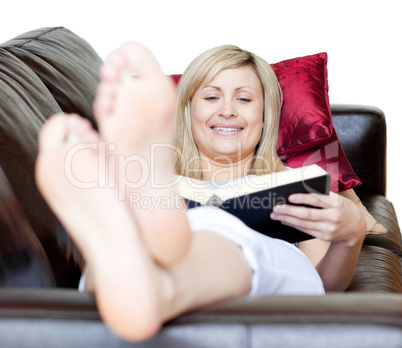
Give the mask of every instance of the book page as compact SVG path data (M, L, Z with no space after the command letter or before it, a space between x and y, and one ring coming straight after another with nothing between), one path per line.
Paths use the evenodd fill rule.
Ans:
M210 182L181 176L176 176L177 183L175 187L177 194L185 198L198 202L205 205L213 195L218 197L223 201L237 196L241 196L271 188L288 184L294 182L307 180L318 176L327 175L327 172L317 165L310 165L305 167L290 169L285 171L258 176L256 175L251 175L222 182L218 185L214 185Z

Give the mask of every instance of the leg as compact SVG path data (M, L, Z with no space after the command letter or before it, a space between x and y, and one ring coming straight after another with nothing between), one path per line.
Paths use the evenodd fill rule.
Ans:
M42 193L81 251L92 273L92 277L100 312L106 323L121 333L129 329L125 325L136 327L145 336L153 333L160 326L161 308L159 299L168 294L169 284L163 281L167 279L154 264L144 249L137 233L137 227L130 215L123 201L118 200L116 190L107 188L87 188L84 184L94 182L98 179L98 154L96 147L99 141L98 135L87 122L75 115L57 115L49 119L41 131L39 139L39 153L36 169L37 183ZM126 322L127 318L123 315L126 303L115 299L124 299L135 308L134 313L142 313L141 316L130 316L130 323ZM128 280L129 275L135 275ZM83 149L82 144L88 145ZM69 157L72 161L66 161Z
M251 271L240 250L235 244L215 233L203 231L195 233L183 257L176 265L169 267L162 267L154 262L154 258L144 246L142 239L147 230L138 233L138 228L125 202L118 199L117 188L84 187L79 185L94 182L98 179L99 158L96 146L99 141L97 133L93 131L88 123L76 116L57 115L51 118L42 129L39 140L40 151L37 162L36 175L39 188L82 252L92 273L97 302L102 318L111 329L126 339L133 340L140 340L148 338L156 332L164 321L193 308L246 294L250 289ZM154 219L165 218L167 213L156 211ZM65 158L72 158L71 162L66 163ZM74 175L74 181L66 172Z
M176 196L172 186L174 171L173 129L176 100L175 89L171 80L163 74L154 56L144 46L131 42L126 44L110 55L101 70L101 80L94 105L94 112L97 119L102 137L114 151L108 155L115 156L118 169L119 191L127 202L141 230L147 231L143 236L145 243L156 260L162 265L169 265L181 259L188 247L189 237L184 202ZM131 72L137 74L136 78L127 74ZM157 149L151 147L154 142L158 144ZM160 188L160 185L167 185L171 187ZM159 218L154 218L157 209Z
M174 87L171 80L163 74L154 56L144 47L136 43L128 43L109 56L101 71L101 80L94 106L94 111L98 121L103 139L109 144L115 145L113 154L127 158L133 154L142 156L153 170L150 175L154 175L160 184L173 182L174 166L174 154L171 149L173 142L173 123L176 99ZM204 231L197 233L191 243L187 218L185 214L184 202L180 200L174 202L166 209L159 206L148 209L133 206L131 211L140 228L143 240L153 258L174 278L175 297L166 311L166 319L192 308L219 300L246 294L250 288L251 271L239 248L230 241L218 235ZM127 161L122 169L119 165L118 171L124 170L124 177L120 175L118 185L120 189L124 186L125 196L129 204L131 195L135 193L147 198L151 197L157 199L171 197L175 194L173 186L155 188L148 179L141 187L132 188L129 184L141 180L140 175L145 175L141 168L136 168L136 162ZM153 142L167 145L167 149L161 148L162 152L156 154L151 164L150 148ZM127 75L128 72L139 74L136 78ZM222 258L231 261L222 263Z

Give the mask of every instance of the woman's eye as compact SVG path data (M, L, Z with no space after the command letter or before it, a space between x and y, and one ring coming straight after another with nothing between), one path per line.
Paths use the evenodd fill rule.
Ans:
M218 100L218 98L214 96L210 96L212 97L206 97L205 100L210 101L214 101Z
M238 100L243 103L247 103L251 102L251 100L247 98L239 98Z

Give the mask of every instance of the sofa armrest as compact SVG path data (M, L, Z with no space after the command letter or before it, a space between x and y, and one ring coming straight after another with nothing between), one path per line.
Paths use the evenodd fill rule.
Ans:
M391 202L381 195L362 191L357 191L358 196L371 214L378 221L387 229L387 233L383 234L367 234L360 254L358 262L353 279L347 291L369 292L376 293L402 293L402 255L401 234L395 211Z
M176 347L264 347L268 346L283 347L334 347L351 346L378 347L384 344L388 347L399 347L402 340L402 297L394 294L336 294L324 296L267 296L241 299L210 307L181 316L165 324L162 330L151 339L131 345L112 334L100 319L92 295L64 289L12 289L2 288L0 294L0 346L15 347L32 347L33 341L36 346L79 347Z
M361 191L356 191L357 194L364 205L377 221L381 223L388 231L386 234L370 234L366 236L364 244L378 246L389 250L400 255L402 254L401 237L401 233L396 214L392 203L384 196Z

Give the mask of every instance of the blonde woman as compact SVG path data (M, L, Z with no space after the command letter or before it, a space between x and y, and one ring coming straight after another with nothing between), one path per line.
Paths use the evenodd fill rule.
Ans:
M151 150L152 143L174 144L175 90L170 79L164 76L155 58L145 47L135 43L127 43L110 56L101 71L101 80L94 108L100 131L94 131L88 123L77 115L55 115L43 127L39 140L40 150L37 163L37 182L43 194L82 252L87 264L85 288L94 292L102 318L116 333L129 340L142 340L154 335L165 321L186 311L216 302L248 295L275 294L322 294L326 291L344 290L351 280L365 231L365 222L353 203L334 194L329 196L293 195L292 202L317 206L324 209L285 206L275 210L272 217L311 234L315 239L301 243L299 248L286 242L267 237L252 230L232 215L214 207L201 207L188 210L180 198L171 205L154 209L129 204L134 193L139 198L157 201L175 195L173 185L152 185L151 180L143 180L145 163L153 162L157 183L171 183L175 172L207 180L235 180L246 175L285 170L275 154L281 100L280 89L270 66L254 55L231 46L211 50L196 60L183 75L179 91L178 125L176 130L178 151L172 151L172 146L161 147L155 159ZM133 78L125 75L125 71L135 71L139 77ZM74 185L66 173L74 173ZM100 149L107 149L105 157L100 156ZM105 176L100 178L99 168L108 168L102 172ZM86 184L95 182L98 186L89 188Z
M213 79L219 72L225 69L248 66L258 77L263 90L262 134L256 147L252 150L253 155L248 164L241 166L246 170L238 174L230 173L231 178L251 174L256 174L260 175L283 170L285 169L277 154L277 144L280 112L282 103L282 93L274 71L266 61L251 53L230 45L226 45L212 49L204 53L194 60L183 75L178 88L178 109L176 131L176 145L179 150L176 156L178 174L202 180L202 160L193 134L191 104L193 98L200 86ZM239 158L234 158L233 163L237 163Z

